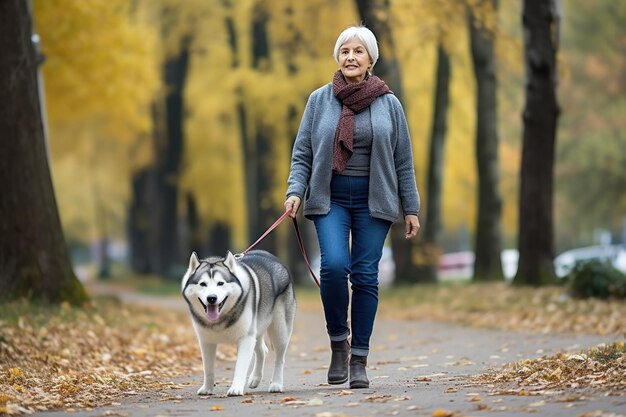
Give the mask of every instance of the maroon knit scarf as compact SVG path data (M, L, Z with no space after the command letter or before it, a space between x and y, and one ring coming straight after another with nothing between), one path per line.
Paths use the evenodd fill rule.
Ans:
M393 93L388 87L383 80L375 76L368 76L362 81L358 83L348 83L344 77L339 69L334 75L333 80L333 93L343 105L335 134L332 170L340 174L345 168L348 160L351 156L353 152L354 131L355 127L354 115L369 107L376 98L384 94Z

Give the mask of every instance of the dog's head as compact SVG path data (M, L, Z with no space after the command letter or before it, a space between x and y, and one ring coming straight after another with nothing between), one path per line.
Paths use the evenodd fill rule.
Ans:
M182 292L184 297L189 305L192 314L199 320L213 324L219 321L236 303L243 291L240 283L236 276L237 267L237 261L230 251L225 258L217 257L199 260L194 251L190 258L188 269L182 280Z

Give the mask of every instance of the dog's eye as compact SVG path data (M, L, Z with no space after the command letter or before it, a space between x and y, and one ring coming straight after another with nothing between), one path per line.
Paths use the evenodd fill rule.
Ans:
M221 281L216 284L219 286L223 286L224 284L225 283Z
M199 285L203 287L206 287L207 286L206 282L201 282Z

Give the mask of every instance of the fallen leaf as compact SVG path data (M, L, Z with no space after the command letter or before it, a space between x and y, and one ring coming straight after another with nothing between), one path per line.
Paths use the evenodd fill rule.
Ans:
M386 394L384 395L373 396L367 397L365 398L365 402L371 402L382 403L386 402L390 400L392 396L390 395Z
M453 417L453 413L447 410L443 409L438 409L432 412L432 417Z
M286 397L285 397L281 399L281 402L286 403L284 402L288 402L297 401L298 399L294 397L288 397L290 396Z

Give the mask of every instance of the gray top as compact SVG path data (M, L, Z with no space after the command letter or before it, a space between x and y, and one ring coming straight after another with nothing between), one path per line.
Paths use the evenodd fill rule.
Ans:
M359 113L355 114L354 119L355 124L353 146L353 153L347 162L345 170L340 174L350 176L369 176L370 159L373 135L372 131L370 111L369 107Z
M411 143L407 123L401 104L394 94L384 94L373 101L370 107L370 115L372 131L372 142L369 179L369 210L372 217L393 221L397 220L401 215L419 214L420 200L416 186ZM309 97L293 148L291 166L288 182L287 197L294 195L300 197L304 203L304 215L308 218L313 215L326 214L330 211L330 185L332 174L332 157L335 132L342 106L332 91L332 82L314 91Z

